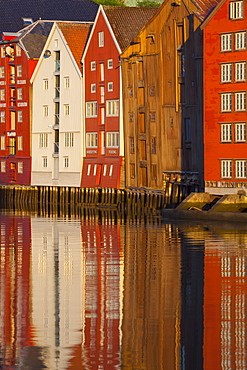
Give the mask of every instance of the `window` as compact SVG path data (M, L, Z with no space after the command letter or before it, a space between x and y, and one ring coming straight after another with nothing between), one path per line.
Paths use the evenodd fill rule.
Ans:
M184 128L185 132L183 133L185 134L184 139L185 137L185 142L191 142L191 123L190 118L185 118L184 123Z
M16 153L16 139L14 138L10 138L9 141L9 155L15 155Z
M151 152L152 154L156 154L156 137L152 137L151 140Z
M246 178L246 160L236 160L235 164L236 178Z
M88 164L87 169L87 176L90 176L91 168L91 164Z
M5 99L5 90L4 89L0 89L0 101L4 101Z
M221 51L231 51L232 49L232 35L230 34L222 34L221 37Z
M18 45L16 45L16 56L21 56L21 47Z
M108 92L114 91L113 90L113 82L108 82Z
M59 72L60 70L60 51L55 51L55 72Z
M119 145L119 132L108 132L107 135L107 146L110 147L118 147Z
M47 105L43 106L43 115L44 117L48 117L49 114L49 110Z
M23 97L22 92L22 88L17 88L17 100L22 100Z
M150 118L151 122L155 122L156 118L156 114L157 113L154 112L150 113Z
M70 115L70 106L67 104L65 104L64 107L64 115L66 116Z
M98 32L98 43L99 47L103 47L104 45L104 32L102 31L100 32Z
M86 102L86 115L87 119L89 117L97 117L97 102Z
M112 69L113 67L113 59L108 59L107 61L107 65L108 69Z
M246 92L238 92L240 93L235 93L235 110L238 111L242 111L246 110Z
M91 67L91 71L95 71L96 69L96 62L95 61L91 61L90 65Z
M239 33L235 33L235 48L236 50L245 49L246 47L246 32L237 32Z
M65 141L64 143L65 147L73 147L74 145L74 133L70 132L66 132L65 135Z
M4 70L4 66L0 66L0 78L4 78L5 77Z
M230 93L224 93L222 94L221 95L221 111L223 112L227 112L231 111L232 107L232 94Z
M86 147L97 147L98 145L98 134L96 133L87 133L86 136Z
M235 64L235 81L245 81L246 79L246 62L240 62Z
M233 2L230 2L230 19L239 19L243 18L243 1L237 1Z
M18 173L23 173L23 162L18 162L18 166L17 169Z
M97 164L95 164L94 167L93 172L93 176L96 176L97 172Z
M57 48L58 48L58 39L55 39L54 42L54 47Z
M109 176L111 177L113 173L113 166L111 163L109 171Z
M5 161L1 161L1 172L6 172L6 162Z
M103 176L106 176L107 170L107 166L105 163L103 166Z
M133 178L131 179L135 178L135 164L134 163L130 163L130 178Z
M3 47L1 47L1 58L4 58L5 56L5 48Z
M100 81L104 81L104 63L100 63Z
M22 122L23 120L23 118L22 111L17 111L17 120L18 122Z
M133 88L130 88L128 89L129 97L133 97Z
M232 161L230 160L222 160L221 163L221 177L224 178L231 178L232 176Z
M221 142L228 142L232 141L232 125L230 124L221 124Z
M0 136L0 141L1 139L0 143L1 147L0 145L1 150L5 150L6 148L6 137L4 136Z
M48 146L48 134L46 133L40 133L39 136L39 147L43 148Z
M149 92L150 96L155 96L155 88L156 87L152 86L149 88Z
M223 83L227 82L231 82L232 78L232 64L222 64L221 67L221 82Z
M135 150L134 137L130 137L129 139L130 153L130 154L134 154L135 152Z
M48 166L48 161L47 157L42 157L42 166L45 168L49 167Z
M96 93L96 85L97 84L93 83L91 85L91 93Z
M48 90L49 86L48 79L43 79L43 88L44 90Z
M235 141L238 142L245 142L246 140L246 123L238 123L236 124L235 125Z
M134 114L130 113L129 116L129 122L133 122L134 120Z
M100 103L104 103L105 101L105 87L104 86L100 86Z
M64 157L64 167L67 168L69 167L69 157Z
M17 77L22 77L22 65L18 65L16 66L17 70Z
M23 137L22 136L18 136L17 139L18 139L17 143L18 147L18 150L21 151L23 150Z
M64 88L66 89L70 87L70 78L68 77L64 77Z
M3 123L5 122L5 111L0 111L0 122Z
M157 165L155 164L151 164L151 179L153 180L157 180Z
M119 101L117 100L109 100L105 103L107 103L106 111L106 115L109 116L118 116L119 112Z

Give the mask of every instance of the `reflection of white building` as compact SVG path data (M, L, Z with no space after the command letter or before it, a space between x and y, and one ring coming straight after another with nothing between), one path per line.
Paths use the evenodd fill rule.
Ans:
M67 368L67 363L71 358L74 346L82 344L83 339L81 329L83 326L84 300L83 298L85 289L84 278L84 255L81 247L82 243L80 221L60 221L48 219L36 218L32 218L32 325L34 332L33 338L35 346L44 348L44 364L50 369L63 369Z
M83 114L82 77L80 60L90 31L91 25L90 23L55 22L46 43L41 57L36 67L31 80L32 84L33 94L32 131L32 178L31 182L33 185L80 186L81 181L82 161L84 154L84 141Z

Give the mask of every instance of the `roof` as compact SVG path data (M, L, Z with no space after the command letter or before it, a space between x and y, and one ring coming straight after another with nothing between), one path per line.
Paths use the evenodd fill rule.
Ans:
M40 19L51 20L58 20L65 21L63 20L76 21L94 21L98 9L98 5L91 0L0 0L1 15L0 20L0 34L4 31L15 32L24 27L23 18L31 18L35 21Z
M192 0L193 3L197 6L199 10L196 13L200 20L203 21L208 17L215 7L219 4L221 0Z
M141 29L157 11L160 8L142 7L133 7L111 6L103 6L103 8L119 45L122 51L123 51L138 34Z
M85 24L75 23L69 23L57 22L57 24L66 40L75 60L79 68L81 67L81 60L86 44L88 38L92 27L92 24L84 23Z

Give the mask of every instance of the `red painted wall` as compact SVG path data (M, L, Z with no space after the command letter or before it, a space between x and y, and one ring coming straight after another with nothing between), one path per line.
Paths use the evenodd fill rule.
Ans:
M233 44L234 42L234 32L246 31L247 4L244 2L244 19L240 20L229 20L229 1L226 1L204 28L204 159L205 181L222 181L220 171L220 159L233 159L233 177L229 181L239 181L243 182L247 179L236 179L235 174L234 159L245 159L247 156L247 143L234 143L234 129L232 132L232 143L221 143L220 128L220 123L242 122L246 122L246 112L235 112L234 99L231 113L221 113L220 93L229 92L246 91L246 82L234 82L234 68L232 72L232 82L226 83L221 83L221 74L220 63L233 63L239 61L247 61L247 50L234 50L234 44L231 52L221 52L220 39L220 34L225 33L233 33Z
M119 122L120 114L116 117L106 117L106 100L120 100L120 80L119 53L115 43L103 16L100 12L86 54L84 63L85 97L85 102L97 101L98 110L97 117L90 118L86 118L86 132L98 132L98 148L86 148L86 156L83 163L82 186L85 187L94 187L94 186L118 188L120 180L120 168L122 162L119 155L119 148L107 148L107 132L119 132ZM104 46L99 48L98 33L104 31ZM102 147L101 138L102 132L105 132L105 152L102 154ZM100 109L105 107L105 124L102 123ZM100 64L104 63L104 81L102 81L100 70ZM101 176L102 166L107 165L106 176ZM108 59L113 59L113 68L108 70ZM91 72L91 61L96 61L96 70ZM113 82L113 91L108 91L108 82ZM96 93L91 92L91 84L96 84ZM95 175L92 169L96 163L98 165L97 174ZM104 88L104 101L101 100L101 88ZM113 167L112 175L109 176L111 164ZM91 164L91 171L88 171L87 164Z

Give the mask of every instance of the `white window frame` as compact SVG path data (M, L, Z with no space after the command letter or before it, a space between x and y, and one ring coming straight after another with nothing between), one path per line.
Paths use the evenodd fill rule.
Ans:
M221 178L232 178L232 160L221 160Z
M86 147L89 148L97 148L98 146L98 133L96 132L90 132L86 133Z
M20 122L18 123L23 122L23 114L22 110L18 110L17 113L17 121Z
M225 124L225 123L220 125L221 127L221 142L231 142L232 140L232 124L230 123Z
M69 157L68 156L64 156L64 168L69 168Z
M110 148L118 148L119 146L119 132L107 132L107 147Z
M87 176L90 176L91 168L91 164L88 164L87 169Z
M92 101L90 102L86 102L86 117L88 118L97 117L97 101Z
M49 109L48 105L44 105L43 108L43 117L48 117L49 115Z
M105 77L104 70L104 63L100 63L100 81L104 81Z
M90 63L90 67L91 71L95 71L96 69L96 61L91 61Z
M107 172L107 164L104 164L103 167L103 176L106 176Z
M6 172L6 161L1 161L1 172Z
M3 135L1 135L0 138L0 150L5 150L6 148L6 137Z
M64 137L64 146L68 148L69 147L73 147L74 145L74 133L72 132L65 132Z
M23 136L18 136L17 139L17 149L18 151L22 151L23 149Z
M119 100L107 100L106 103L106 116L109 117L119 116Z
M228 34L222 34L221 37L221 51L223 52L227 51L231 51L232 49L232 34L230 33L226 33Z
M108 82L108 92L112 92L113 90L113 82Z
M228 63L226 64L221 64L221 83L231 82L232 80L232 64Z
M236 123L235 126L235 141L238 142L245 142L246 140L246 123Z
M104 47L104 31L100 31L99 33L98 31L98 46L100 47Z
M43 79L43 88L44 90L48 90L49 88L49 83L48 79Z
M64 88L66 89L70 88L70 79L67 75L65 78L64 76Z
M221 96L221 112L231 112L232 108L232 93L222 93Z
M0 66L0 78L4 78L5 76L5 70L4 66Z
M246 49L246 31L242 31L244 32L239 32L235 33L235 50L241 50Z
M96 93L96 83L91 83L91 93Z
M17 65L16 68L16 73L17 77L22 77L22 65Z
M18 45L16 45L16 56L21 56L22 50L20 46Z
M245 111L246 109L246 92L239 92L235 93L235 111Z
M235 163L235 174L236 178L246 178L246 160L236 160Z
M113 164L110 165L109 173L109 177L111 177L113 173Z
M22 88L17 88L17 100L22 100L23 99L23 95Z
M234 2L230 2L230 19L242 19L244 16L244 2L242 1L232 1Z
M70 114L70 105L68 104L64 104L64 114L65 116L69 116Z
M109 69L113 69L113 59L108 59L107 62L107 68Z
M19 173L23 173L23 162L18 162L17 167L17 172Z
M98 167L96 163L94 166L93 172L93 176L96 176L97 174L97 169Z
M48 158L45 156L43 156L42 159L42 166L43 168L47 168L48 166Z
M42 148L47 148L48 146L48 133L40 133L39 136L39 147Z
M5 123L5 111L0 111L0 123Z
M241 81L245 81L246 79L246 62L239 62L235 63L235 80L236 82Z
M5 89L0 89L0 101L5 101Z

